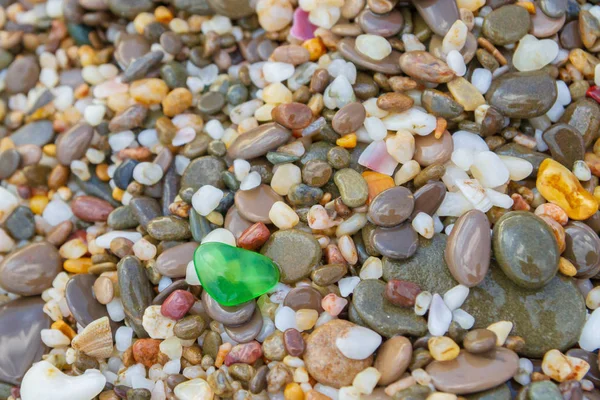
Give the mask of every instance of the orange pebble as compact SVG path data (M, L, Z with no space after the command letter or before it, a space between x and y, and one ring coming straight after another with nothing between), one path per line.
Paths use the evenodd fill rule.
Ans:
M30 207L33 213L40 216L49 202L49 197L46 195L34 195L30 200Z
M436 127L434 132L434 136L436 139L440 139L445 131L447 127L447 122L444 118L440 117L437 117L436 122Z
M215 360L215 367L220 368L218 367L222 366L227 355L231 350L233 346L232 347L231 343L226 342L219 346L219 348L216 359Z
M106 182L110 180L110 176L108 174L108 165L106 164L98 164L96 167L96 173L99 179Z
M568 223L568 216L564 210L559 206L552 203L545 203L538 206L535 210L535 214L539 216L546 215L553 219L561 225L564 226Z
M371 202L373 198L383 191L390 188L394 187L395 185L393 178L387 175L372 171L366 171L361 174L367 183L368 187L368 196L367 205Z
M357 138L355 133L353 133L343 136L336 140L336 144L341 147L346 148L355 148L357 144Z
M51 329L55 329L60 331L71 340L76 336L76 332L66 323L62 320L58 320L51 325Z
M167 7L163 6L160 6L155 9L154 14L157 21L158 22L162 23L166 23L170 22L173 18L173 14L172 13Z
M288 383L285 388L284 391L284 400L304 400L304 393L302 389L299 384L294 382L295 383Z
M528 11L529 14L534 15L536 14L536 9L534 3L526 1L520 1L515 4L524 8Z
M115 187L112 192L112 196L115 200L120 201L121 201L124 194L124 192L123 190L118 188L119 187Z
M310 55L310 60L315 61L319 59L323 55L327 52L327 48L321 39L317 37L310 39L303 42L302 46L308 50Z
M81 257L83 258L66 260L63 264L63 268L68 272L78 274L87 273L89 268L93 265L91 258L87 257Z
M514 202L513 206L513 210L525 211L529 211L531 209L530 208L529 204L525 201L521 195L517 193L513 193L511 196Z

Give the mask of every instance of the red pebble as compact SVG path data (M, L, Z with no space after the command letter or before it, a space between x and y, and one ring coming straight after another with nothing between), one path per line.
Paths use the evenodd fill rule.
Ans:
M421 288L416 283L401 280L391 279L386 285L384 296L386 300L394 305L401 307L410 307L414 306L417 295L421 292Z
M268 240L270 236L270 232L268 228L265 224L261 222L257 222L251 226L246 229L241 235L237 241L238 246L247 250L258 250Z
M600 103L600 87L593 85L595 86L591 86L586 92L586 96L591 98L597 102Z
M229 366L235 363L239 363L252 364L258 360L263 354L262 348L260 344L256 341L252 341L247 343L234 346L230 352L227 355L224 361L225 366Z
M190 292L183 290L176 290L168 296L161 306L161 313L162 315L175 320L178 320L184 317L194 304L195 300L194 296Z

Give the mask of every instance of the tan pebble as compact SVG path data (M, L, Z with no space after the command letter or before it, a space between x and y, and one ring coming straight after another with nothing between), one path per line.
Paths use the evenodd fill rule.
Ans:
M143 79L133 82L130 86L130 91L129 93L136 102L146 105L158 104L162 102L168 94L169 90L168 86L163 80L155 78L149 78L147 79Z
M495 333L497 338L496 346L503 346L509 334L513 327L513 323L509 321L498 321L488 326L487 329Z
M98 301L102 304L107 305L114 297L114 289L113 282L109 278L104 276L99 276L96 280L93 286L93 291L94 295Z
M452 360L458 356L460 349L458 345L450 338L445 336L440 337L433 337L428 340L428 346L430 353L435 360L442 361L447 361Z
M192 105L193 98L192 94L188 89L182 88L176 88L167 95L162 102L163 110L164 114L170 117L183 113L187 109Z

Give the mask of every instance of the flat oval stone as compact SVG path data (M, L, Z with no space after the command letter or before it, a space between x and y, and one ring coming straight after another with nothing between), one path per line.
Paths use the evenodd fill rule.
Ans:
M347 60L354 63L359 69L364 69L391 75L395 75L401 73L402 71L398 63L400 56L400 52L393 50L388 56L381 60L376 61L357 51L355 47L355 38L349 37L344 37L337 45L337 51ZM360 82L359 78L356 82Z
M21 160L21 157L19 153L16 149L6 149L0 153L0 179L5 179L11 176L17 169Z
M375 361L374 366L381 374L378 384L383 385L387 385L399 379L406 370L411 362L412 350L411 342L405 337L401 336L395 336L385 341L379 348Z
M225 332L235 341L239 343L247 343L255 339L259 334L263 326L263 317L261 313L259 308L257 307L249 321L239 326L224 326Z
M23 376L33 363L40 361L47 348L40 339L41 329L49 329L52 321L43 311L44 301L38 296L32 297L15 299L0 306L0 381L15 385L19 384Z
M529 212L521 212L517 211L505 214L494 225L492 240L494 256L504 273L516 284L525 288L534 289L542 287L548 283L556 274L560 255L557 242L552 231L542 219Z
M391 12L384 14L378 14L368 9L361 11L356 20L365 33L385 37L393 36L400 32L404 25L404 19L401 12L398 10L392 10Z
M424 136L415 135L415 152L413 158L415 160L423 167L425 167L436 164L443 164L450 160L453 150L453 143L451 135L448 131L444 131L440 139L436 139L434 133Z
M538 38L547 38L552 36L556 34L565 25L566 16L563 11L563 16L552 17L541 11L539 6L536 6L536 13L531 16L531 22L530 33Z
M13 133L10 138L17 147L28 144L35 145L41 147L50 142L54 135L52 122L48 120L40 120L38 121L30 122Z
M186 271L187 265L193 258L194 252L198 246L198 243L194 242L189 242L172 247L161 253L156 260L155 267L160 274L172 278L182 278L186 276Z
M425 89L421 96L421 101L424 108L430 113L448 119L456 118L464 111L464 107L457 102L449 95L434 89Z
M291 308L296 311L303 309L308 309L317 310L320 314L323 310L321 304L322 297L321 293L312 287L308 286L300 286L290 290L287 294L284 300L283 305Z
M435 213L445 198L446 192L446 188L443 182L435 181L426 184L413 193L414 199L414 207L411 215L411 219L415 217L419 212L423 212L431 216Z
M424 51L411 51L402 54L399 59L399 64L402 71L407 75L415 79L422 80L434 83L446 83L455 78L455 74L448 66L445 62L435 57L428 52Z
M222 190L225 186L220 175L226 168L225 164L222 159L212 156L205 156L194 159L187 167L183 173L180 184L181 188L181 191L190 190L194 193L201 187L205 185L212 185Z
M123 306L128 324L134 331L138 338L147 338L148 335L142 324L142 320L144 312L152 303L154 295L153 287L148 279L145 269L137 258L133 256L127 256L121 260L117 266L118 282L120 296Z
M238 239L246 229L254 224L241 216L235 205L230 207L226 215L224 225L225 229L226 229L233 233L234 237Z
M565 24L560 33L560 43L562 47L568 50L578 48L582 48L584 46L579 33L579 24L577 20L571 21Z
M476 354L486 353L496 347L497 335L493 331L486 329L475 329L468 332L465 336L463 342L463 346L469 353Z
M529 14L525 8L515 5L507 5L497 9L486 15L482 28L483 35L496 45L504 45L517 42L520 39L529 31L530 23L530 18Z
M505 116L511 118L532 118L540 116L546 113L556 101L557 93L555 81L544 71L532 71L530 72L519 72L507 73L496 79L494 79L490 88L486 94L486 98L489 104L493 106ZM522 7L513 6L522 9Z
M4 228L14 239L21 240L27 240L31 238L35 235L35 222L33 213L29 207L19 206L11 212L4 222Z
M460 19L459 11L456 2L440 0L414 0L412 3L429 28L436 34L443 37L448 31L454 22Z
M562 255L564 257L573 263L577 270L576 278L583 279L592 278L600 272L600 240L595 232L587 225L582 222L576 221L570 221L565 227L565 238L566 248Z
M256 188L244 191L240 190L237 191L234 198L235 205L240 215L247 220L253 223L258 222L262 222L266 224L270 224L272 223L269 217L269 212L273 204L279 201L283 201L283 198L276 193L269 185L261 184Z
M405 259L411 257L416 251L418 247L418 236L417 234L409 223L406 223L392 228L378 227L373 232L372 238L374 246L381 255L396 259Z
M412 214L415 203L413 195L409 189L401 186L398 186L385 190L377 195L371 202L369 206L368 216L370 221L379 226L390 227L398 225L406 220Z
M490 224L486 215L482 212L478 210L470 210L459 218L455 223L451 233L448 238L444 254L444 258L453 277L460 283L468 287L476 286L483 280L487 273L489 267L491 248L491 243Z
M129 202L129 206L142 227L146 229L149 222L153 219L157 217L162 216L162 212L159 204L157 200L150 197L144 196L138 196L140 197L135 197Z
M48 242L43 241L29 244L7 255L0 264L0 286L6 291L23 296L39 295L46 289L50 288L54 279L62 270L62 261L57 249Z
M220 304L205 291L204 290L201 296L204 307L204 309L210 318L222 323L225 324L234 326L243 324L250 320L256 308L256 301L249 301L245 303L242 303L236 306L225 306Z
M290 139L291 133L288 129L274 122L261 125L239 136L229 147L227 151L228 156L232 159L251 159L262 156L284 144Z
M174 216L162 216L152 219L147 225L147 230L149 235L158 240L182 240L191 238L191 231L187 220Z
M600 107L594 100L587 98L582 98L570 104L566 109L560 120L560 122L566 123L576 129L583 137L585 146L588 146L597 138L600 127Z
M69 166L72 161L77 160L83 157L92 139L94 130L88 123L81 123L76 125L58 137L56 143L56 159L63 165Z
M322 253L321 247L313 235L296 229L275 231L261 249L261 254L271 259L279 268L281 276L281 282L288 284L297 282L309 276L312 268L318 264L321 259ZM302 254L302 257L298 257L297 254Z
M552 155L552 158L559 162L569 169L572 169L575 161L579 160L583 160L585 151L583 137L576 129L569 125L564 123L559 123L553 125L544 132L542 136L548 147Z
M394 306L384 298L385 284L378 280L370 279L368 280L362 280L354 289L352 302L355 309L362 320L372 329L383 336L388 337L392 337L397 335L423 336L427 331L427 324L424 318L415 314L413 308L405 308Z
M70 311L73 316L79 325L85 327L92 322L108 315L106 307L96 300L93 294L93 286L97 278L97 275L87 274L76 274L67 283L65 290L65 298ZM114 335L120 324L111 320L110 322L113 335Z
M289 129L302 129L309 125L313 117L311 109L306 105L301 103L293 102L294 103L280 104L273 109L271 113L274 121Z
M279 272L275 264L270 259L255 252L217 242L210 242L199 246L194 254L194 264L199 278L205 291L220 304L227 306L235 306L251 300L269 291L279 280Z
M448 361L434 361L425 368L432 378L432 382L437 389L445 392L463 395L490 389L507 381L517 372L519 358L517 354L511 350L497 346L496 351L483 355L475 355L462 350L454 360Z
M343 135L355 132L361 127L366 117L366 111L362 103L356 102L347 104L338 110L335 114L332 120L332 128L339 134Z
M40 73L40 69L36 57L32 56L22 56L13 61L8 68L5 77L6 91L10 94L25 93L34 87L38 81Z
M339 191L344 204L349 207L359 207L365 204L368 198L368 186L364 178L355 169L346 168L336 172L334 175L334 181Z

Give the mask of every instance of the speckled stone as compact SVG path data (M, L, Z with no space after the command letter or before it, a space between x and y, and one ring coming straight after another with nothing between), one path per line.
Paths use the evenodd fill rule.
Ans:
M553 159L559 162L571 170L576 160L583 160L585 151L583 137L576 129L565 123L558 123L547 129L543 134L543 139L548 146L548 147Z
M530 15L524 7L513 5L508 5L494 10L485 17L482 29L483 34L493 43L497 45L504 45L517 42L529 31L530 23Z
M312 268L318 264L322 255L321 247L312 234L307 233L296 229L282 230L274 232L262 248L261 253L274 261L279 268L281 275L280 280L284 283L294 283L309 276ZM302 253L302 257L297 256Z

